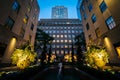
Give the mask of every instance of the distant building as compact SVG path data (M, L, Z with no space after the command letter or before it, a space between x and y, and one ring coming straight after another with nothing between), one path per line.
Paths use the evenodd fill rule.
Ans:
M39 7L37 1L38 0L1 0L0 3L0 11L1 9L0 16L1 16L0 19L0 61L3 63L10 63L11 61L10 57L15 48L17 48L21 46L21 45L25 43L29 40L32 46L34 47L34 41L36 33L38 19L39 11Z
M56 54L58 56L56 57L61 57L65 55L65 54L69 54L72 53L72 43L76 42L75 41L75 36L79 35L82 31L83 33L83 29L82 26L81 21L80 21L77 19L41 19L38 24L38 28L44 31L54 38L53 42L52 43L52 54ZM74 45L74 52L76 55L76 48Z
M66 7L62 6L56 6L52 8L52 19L67 19L68 17L68 9Z
M82 0L82 4L81 5L81 0L77 1L79 2L78 7L78 11L81 12L83 27L85 35L86 40L86 44L89 46L90 43L91 45L94 41L94 43L99 45L100 46L105 46L108 52L110 58L109 61L112 64L117 64L119 63L120 65L120 35L119 37L120 33L120 10L119 12L120 7L119 2L120 4L120 0Z

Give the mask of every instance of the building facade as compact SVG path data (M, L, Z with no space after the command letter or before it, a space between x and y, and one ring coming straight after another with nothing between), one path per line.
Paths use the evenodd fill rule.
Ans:
M55 54L59 57L61 57L65 55L66 54L68 54L72 53L72 45L75 41L74 37L78 35L82 32L83 32L81 21L80 21L77 19L41 19L38 24L38 28L44 31L50 35L50 36L54 38L53 42L52 43L52 54ZM76 48L74 45L74 52L76 55Z
M66 7L62 6L56 6L52 8L52 17L51 15L52 19L67 19L68 17L68 9Z
M92 44L93 41L95 44L102 46L101 45L106 47L107 51L109 55L109 62L112 64L119 64L120 62L120 39L119 35L120 27L120 15L119 15L120 13L119 8L120 10L119 0L83 0L82 3L80 2L79 4L82 4L77 8L79 8L78 11L81 12L83 27L85 35L86 41L86 43L87 45Z
M34 46L34 42L36 33L37 25L39 13L39 7L37 1L38 0L22 0L24 1L18 0L1 0L0 3L1 6L0 9L1 10L0 15L1 16L0 19L0 51L1 49L0 56L0 61L3 63L10 63L11 61L10 57L15 48L17 48L21 46L21 45L25 43L29 40L32 46Z

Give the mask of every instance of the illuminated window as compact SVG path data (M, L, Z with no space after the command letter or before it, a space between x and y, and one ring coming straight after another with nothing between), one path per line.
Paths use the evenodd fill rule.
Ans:
M57 35L57 38L59 38L59 35Z
M67 44L66 46L65 44L65 48L68 48Z
M61 35L61 38L63 38L63 35Z
M64 54L64 51L62 49L61 54Z
M52 41L55 42L55 40Z
M113 29L116 25L116 24L113 18L112 17L111 15L106 21L105 21L109 29Z
M55 35L52 36L55 37Z
M27 17L26 13L23 19L23 21L26 25L28 21L28 15Z
M107 9L107 6L105 2L104 1L99 5L101 6L99 6L102 13Z
M65 42L68 42L66 39Z
M56 41L59 42L59 40Z
M5 27L11 30L13 27L15 22L14 21L11 17L8 17L6 23L5 22Z
M60 41L63 42L63 40Z
M15 0L12 6L12 9L18 13L20 9L20 4Z
M73 41L69 40L70 43Z

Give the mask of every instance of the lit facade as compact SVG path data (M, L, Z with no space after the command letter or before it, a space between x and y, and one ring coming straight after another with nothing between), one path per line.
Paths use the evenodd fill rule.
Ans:
M86 43L88 46L94 42L96 44L101 46L101 45L106 47L108 53L110 58L109 61L112 64L119 64L120 62L120 39L119 35L120 29L120 24L119 26L120 22L120 18L119 14L120 14L119 8L120 10L120 4L119 6L120 1L118 0L83 0L82 3L80 1L82 0L77 1L79 2L78 6L77 9L78 7L78 12L81 12L83 26L84 34L85 32Z
M31 44L33 47L34 49L34 43L36 32L38 19L39 11L39 7L37 1L38 0L21 0L23 1L19 0L1 0L0 3L1 6L0 9L2 12L0 12L0 17L1 15L0 20L0 51L1 49L0 56L0 61L3 63L10 63L11 61L10 56L11 58L11 55L14 50L14 49L19 47L23 44L27 42L29 40Z
M52 19L64 19L68 18L68 9L66 7L62 6L56 6L52 8L52 17L51 15Z
M50 35L50 36L54 38L53 42L52 43L52 54L56 54L58 57L65 56L63 55L68 54L72 53L72 43L76 42L75 41L74 38L82 32L83 32L81 21L80 21L77 19L41 19L38 24L38 28L44 31ZM74 52L76 55L76 48L74 45Z

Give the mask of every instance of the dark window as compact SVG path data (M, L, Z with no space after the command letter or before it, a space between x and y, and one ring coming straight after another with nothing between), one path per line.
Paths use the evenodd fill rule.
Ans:
M107 9L107 6L105 2L104 1L99 5L101 6L99 6L102 13Z
M92 10L92 4L88 4L90 5L88 6L89 12Z
M14 20L11 18L9 16L5 24L5 27L11 30L13 28L14 24Z
M82 11L85 11L85 8L83 4L82 7Z
M87 16L85 12L84 14L84 20L88 19L87 18Z
M94 13L91 18L93 23L97 22L96 21L96 15Z
M86 29L89 30L89 24L87 22L86 27Z
M28 19L29 17L25 14L24 19L23 17L23 21L26 25L28 21Z
M35 29L34 28L34 24L31 25L31 30Z
M15 0L12 6L12 9L17 12L19 12L20 8L20 6L18 2L16 1Z
M113 29L116 25L116 24L112 16L108 17L110 18L106 18L108 19L105 21L109 29Z

